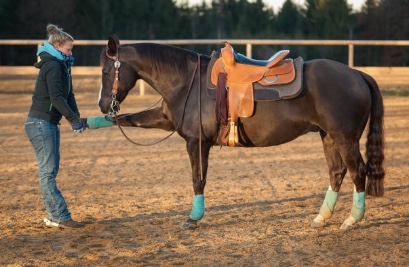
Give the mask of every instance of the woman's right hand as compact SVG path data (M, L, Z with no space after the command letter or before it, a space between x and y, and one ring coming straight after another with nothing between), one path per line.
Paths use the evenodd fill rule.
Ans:
M76 122L72 124L72 130L77 133L83 133L81 132L85 131L87 124L83 122L83 120L79 121L81 122Z

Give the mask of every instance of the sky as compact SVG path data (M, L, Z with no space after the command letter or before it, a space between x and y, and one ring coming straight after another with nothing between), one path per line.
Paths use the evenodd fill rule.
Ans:
M281 7L285 1L286 0L263 0L263 2L267 5L273 8L276 13ZM347 0L347 2L351 5L354 10L359 10L364 2L366 1L364 0ZM191 4L195 4L200 3L203 1L201 0L189 0L187 1ZM303 5L304 1L305 0L292 0L295 4L299 5Z

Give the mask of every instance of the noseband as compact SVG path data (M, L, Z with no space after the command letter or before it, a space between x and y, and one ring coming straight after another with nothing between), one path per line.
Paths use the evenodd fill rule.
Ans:
M112 101L110 105L111 109L110 115L117 115L120 109L120 105L118 100L117 102L116 96L118 92L119 84L118 86L119 78L119 69L121 65L120 61L119 60L119 52L117 47L116 54L113 56L109 55L108 50L107 48L105 52L107 57L115 61L114 63L115 71L115 76L112 87ZM115 107L117 107L117 110L115 110Z

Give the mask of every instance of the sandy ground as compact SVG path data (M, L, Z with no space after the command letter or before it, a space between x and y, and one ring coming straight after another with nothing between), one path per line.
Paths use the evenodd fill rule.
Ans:
M177 136L152 147L137 147L126 141L117 128L108 128L74 134L65 120L61 127L61 165L58 184L66 199L74 219L86 222L86 228L79 230L47 229L41 222L45 215L38 184L37 169L32 148L24 133L23 125L32 96L25 87L33 81L23 80L0 90L1 105L0 110L0 266L269 266L409 266L409 97L385 97L386 159L386 192L383 198L367 197L365 219L352 232L339 230L340 225L348 217L352 201L352 184L349 178L345 179L335 213L328 226L322 229L311 228L310 223L319 211L329 182L319 134L307 134L288 144L267 148L212 148L206 191L206 214L196 231L184 231L179 228L190 213L193 192L189 162L183 139ZM80 82L77 86L77 100L83 116L100 115L97 105L98 84L94 85L95 90L84 90ZM136 112L156 102L157 95L140 96L132 93L123 105L123 112ZM125 129L131 138L146 143L158 140L166 135L163 130Z

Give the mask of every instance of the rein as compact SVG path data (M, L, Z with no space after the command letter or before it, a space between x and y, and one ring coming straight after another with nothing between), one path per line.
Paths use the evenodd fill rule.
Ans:
M130 142L136 145L141 146L152 146L157 144L167 139L173 135L179 128L183 123L187 102L192 88L194 79L198 70L199 76L199 90L198 95L199 101L198 105L199 109L199 147L200 167L202 173L201 154L201 137L202 133L201 124L201 102L200 104L201 87L200 58L200 54L198 54L198 61L193 72L189 87L184 104L181 119L179 125L168 135L162 139L158 141L152 143L146 144L139 143L132 140L128 137L120 125L119 120L133 114L122 115L118 116L120 105L116 98L119 88L119 69L121 65L119 61L119 52L117 47L116 55L112 56L108 54L108 48L106 51L106 56L109 58L114 60L115 74L115 78L112 87L112 101L110 105L111 109L110 115L113 115L116 123L121 132L126 139ZM155 106L162 100L162 98L156 103L151 108ZM117 107L117 110L114 108Z

